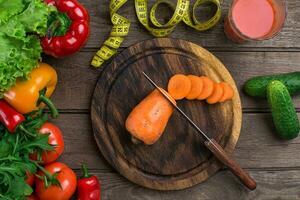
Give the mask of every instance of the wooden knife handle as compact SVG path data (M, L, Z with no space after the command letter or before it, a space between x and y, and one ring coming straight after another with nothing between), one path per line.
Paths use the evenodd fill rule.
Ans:
M228 167L234 175L238 177L245 186L251 190L254 190L256 187L256 182L246 171L241 168L237 162L230 158L221 146L213 139L210 140L212 141L205 141L205 144L207 148L211 151L218 160Z

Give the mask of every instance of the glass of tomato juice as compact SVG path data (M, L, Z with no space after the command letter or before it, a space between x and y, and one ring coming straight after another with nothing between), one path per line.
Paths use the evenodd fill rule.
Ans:
M286 0L233 0L231 7L225 21L224 27L226 36L233 41L238 43L242 43L246 41L258 41L273 38L276 34L280 32L284 24L287 12L286 7Z

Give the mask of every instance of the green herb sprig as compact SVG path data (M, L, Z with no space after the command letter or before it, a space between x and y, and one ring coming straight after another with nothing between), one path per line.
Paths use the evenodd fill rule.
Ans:
M23 131L19 129L14 133L9 133L3 125L0 125L0 199L6 200L19 200L26 199L25 196L30 195L33 191L31 187L25 182L26 176L26 172L30 173L35 174L40 167L37 161L30 160L30 154L35 153L41 154L41 152L46 150L51 151L54 147L48 144L49 135L45 134L39 134L38 130L48 119L48 115L41 110L36 112L31 113L26 116L26 120L23 122L23 126L33 134L29 135Z

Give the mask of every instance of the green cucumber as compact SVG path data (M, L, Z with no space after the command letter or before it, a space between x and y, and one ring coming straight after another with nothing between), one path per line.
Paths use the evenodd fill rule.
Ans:
M299 122L295 108L288 90L286 86L283 83L279 81L273 81L268 84L267 89L267 97L271 110L274 124L278 134L282 139L292 139L297 137L299 133L300 129Z
M262 98L266 98L267 94L267 87L269 83L275 80L278 80L285 84L291 96L295 95L300 93L300 72L293 72L291 73L282 74L274 75L260 76L250 79L246 82L244 86L244 90L249 96Z

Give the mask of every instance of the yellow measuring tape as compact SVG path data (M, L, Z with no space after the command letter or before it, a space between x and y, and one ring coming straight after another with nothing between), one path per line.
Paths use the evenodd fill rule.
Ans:
M194 3L192 11L192 15L190 15L189 6L190 8L190 0L178 0L176 5L175 5L167 0L159 0L154 4L150 10L150 23L148 17L148 4L147 0L135 0L135 8L137 16L139 21L153 36L158 37L164 37L168 35L175 29L176 25L182 21L189 26L199 31L207 30L213 27L218 22L221 17L221 6L219 0L198 0ZM95 67L100 67L104 62L112 57L117 51L120 46L124 40L124 37L128 35L130 26L130 21L117 13L117 12L128 0L111 0L110 5L110 11L111 21L113 25L109 38L105 41L103 45L93 58L91 65ZM208 3L215 5L217 9L213 16L208 20L204 22L199 22L196 17L196 9L203 5ZM157 9L160 4L166 4L174 11L173 15L170 20L166 24L162 24L157 20L156 15ZM151 21L152 27L150 24Z

